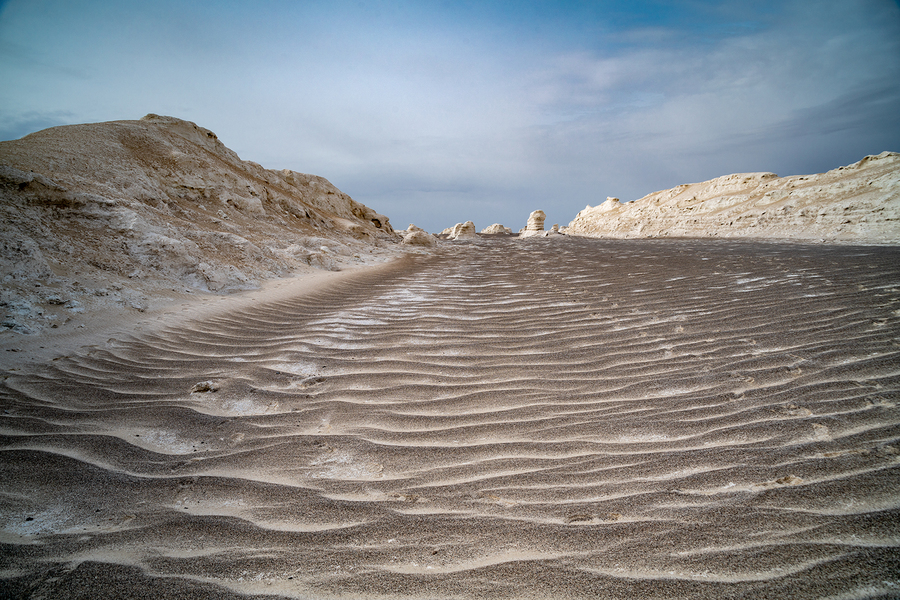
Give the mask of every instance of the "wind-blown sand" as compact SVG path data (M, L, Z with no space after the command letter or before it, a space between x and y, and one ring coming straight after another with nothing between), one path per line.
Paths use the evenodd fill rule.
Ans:
M900 589L900 248L776 244L718 240L498 239L443 244L435 253L345 275L302 295L253 293L238 307L145 329L37 366L9 360L0 391L0 420L0 597L174 597L221 598L236 594L272 594L300 598L896 598Z

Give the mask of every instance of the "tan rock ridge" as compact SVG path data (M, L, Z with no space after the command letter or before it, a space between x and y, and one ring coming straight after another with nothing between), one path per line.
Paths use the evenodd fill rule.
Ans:
M287 170L271 170L241 159L212 132L188 121L150 114L140 120L54 127L0 145L0 315L6 330L29 332L71 320L74 310L102 305L144 310L159 292L213 291L218 292L254 288L260 281L314 269L334 270L367 260L374 254L395 252L401 239L384 216L344 194L324 178Z
M868 156L854 164L816 175L780 177L772 173L754 173L736 174L656 192L633 202L622 203L616 198L609 198L600 205L583 209L564 231L569 234L596 237L623 238L670 237L730 237L790 239L833 242L900 243L900 153L884 152L876 156Z

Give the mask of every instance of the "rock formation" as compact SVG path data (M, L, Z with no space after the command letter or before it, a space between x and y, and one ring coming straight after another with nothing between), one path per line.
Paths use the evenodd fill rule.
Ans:
M503 224L496 223L486 228L481 231L482 234L512 234L512 230L509 228L502 225Z
M403 244L407 245L427 247L431 247L436 245L438 241L436 237L430 234L423 229L412 224L410 224L406 231L400 233L403 237Z
M621 203L620 199L615 197L607 197L606 201L597 207L598 212L606 212L620 207Z
M384 216L348 197L322 177L294 172L269 170L240 158L208 130L177 118L149 115L140 120L56 127L0 144L0 317L5 317L1 330L34 331L66 321L76 311L98 304L142 310L148 308L148 298L159 292L224 291L253 288L262 280L314 268L331 269L361 261L360 253L393 251L400 239Z
M476 229L474 224L471 220L464 223L459 223L448 230L445 230L441 233L448 235L448 239L453 240L464 240L476 238Z
M609 198L600 205L583 209L565 230L570 234L598 237L623 238L659 237L721 237L776 238L833 242L900 243L900 154L885 152L875 156L869 156L852 165L816 175L783 177L770 173L735 174L654 193L632 202L621 204L617 198Z
M413 231L404 236L402 243L407 245L428 247L435 246L438 241L434 236L424 231Z
M535 210L530 214L525 228L519 231L519 237L523 238L543 235L544 231L544 222L546 218L546 214L541 210Z

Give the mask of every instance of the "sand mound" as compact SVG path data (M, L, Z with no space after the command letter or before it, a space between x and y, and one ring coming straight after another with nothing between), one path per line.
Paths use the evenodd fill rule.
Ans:
M837 242L873 243L900 243L900 154L885 152L877 156L869 156L854 164L817 175L780 178L771 173L736 174L654 193L633 202L622 203L616 198L609 198L598 206L584 208L568 226L566 233L585 236L617 238L680 237L718 237L773 238Z
M0 451L1 597L228 597L239 592L305 598L890 598L897 590L900 505L900 248L786 245L717 240L603 240L557 237L530 244L496 236L442 246L434 253L351 275L301 296L264 297L235 310L109 341L31 370L9 371L0 384Z
M400 240L386 218L342 193L324 178L288 171L273 171L241 159L210 131L179 119L149 115L138 121L123 121L52 128L0 144L0 265L2 272L3 329L27 334L78 319L80 313L96 309L145 310L164 296L204 291L222 292L253 288L266 279L319 269L331 270L367 261L370 254L396 245Z

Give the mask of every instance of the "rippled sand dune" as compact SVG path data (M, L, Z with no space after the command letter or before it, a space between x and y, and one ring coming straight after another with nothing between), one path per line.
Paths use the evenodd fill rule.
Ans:
M0 597L229 597L233 594L269 594L305 598L896 598L900 590L900 249L674 240L500 239L447 245L436 254L369 271L295 299L262 300L238 310L113 340L35 368L8 372L1 388Z

